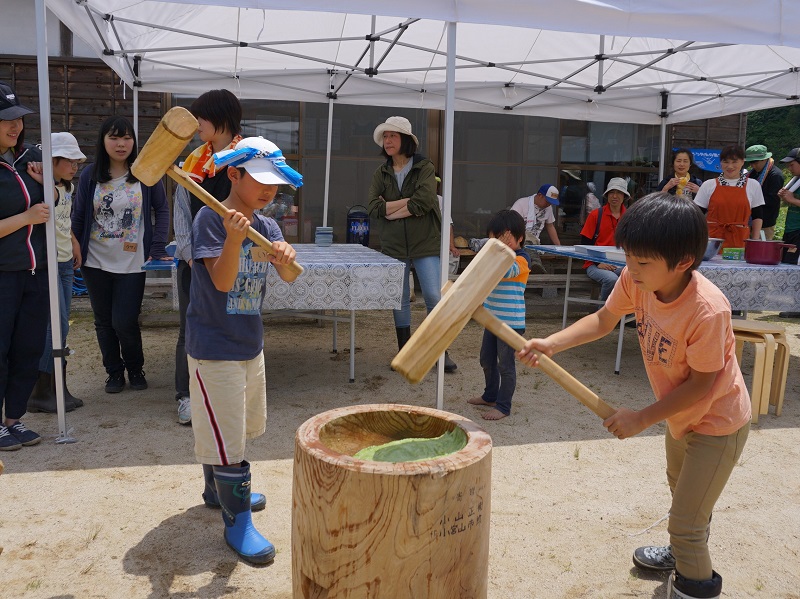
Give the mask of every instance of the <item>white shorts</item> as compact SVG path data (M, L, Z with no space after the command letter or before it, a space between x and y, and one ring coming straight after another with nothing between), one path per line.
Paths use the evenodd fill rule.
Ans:
M241 462L245 459L245 441L262 435L265 431L267 415L265 370L263 352L250 361L225 361L197 360L188 355L192 425L195 442L195 458L202 464L227 466Z

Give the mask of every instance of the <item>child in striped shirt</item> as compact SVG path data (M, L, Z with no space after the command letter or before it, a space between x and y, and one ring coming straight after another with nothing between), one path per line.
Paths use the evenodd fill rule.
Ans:
M525 236L525 222L520 214L512 210L500 210L491 220L487 228L488 237L499 239L516 252L516 259L496 288L490 294L484 303L485 308L521 335L525 333L525 303L524 294L530 269L530 257L521 247ZM483 394L468 400L468 404L492 407L481 416L485 420L499 420L510 415L512 399L516 385L515 353L513 349L489 331L485 329L480 354L480 364L484 372L486 385Z

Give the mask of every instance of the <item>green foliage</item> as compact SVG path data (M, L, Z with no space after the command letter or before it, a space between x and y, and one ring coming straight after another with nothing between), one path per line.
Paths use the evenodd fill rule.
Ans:
M746 147L757 144L766 145L776 161L776 165L780 168L784 166L778 161L793 148L800 147L800 105L794 105L780 108L770 109L748 113L747 126L747 138ZM783 236L787 207L784 203L781 208L775 227L775 238L781 240ZM785 182L792 177L787 170L783 169Z
M779 108L750 112L747 117L747 138L746 147L757 144L764 144L778 161L792 148L800 146L800 104Z
M785 222L788 206L788 205L782 204L779 213L775 226L774 237L776 239L783 239L784 229L785 231Z

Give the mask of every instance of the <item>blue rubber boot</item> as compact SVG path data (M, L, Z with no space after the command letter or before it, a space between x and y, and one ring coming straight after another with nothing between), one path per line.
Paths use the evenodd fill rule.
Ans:
M250 499L250 464L244 460L241 467L213 466L213 473L216 485L217 496L222 508L222 515L225 526L224 536L227 543L243 560L256 564L266 564L273 561L276 553L274 546L257 531L252 522Z
M216 486L213 473L213 468L211 465L203 464L203 468L205 484L205 488L202 495L205 505L210 508L219 509L220 505L217 495ZM262 493L251 492L251 511L255 512L264 510L266 506L266 498Z

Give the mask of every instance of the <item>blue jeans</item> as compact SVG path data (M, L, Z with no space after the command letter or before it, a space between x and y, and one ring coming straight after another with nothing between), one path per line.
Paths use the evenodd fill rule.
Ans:
M405 260L405 270L403 280L403 288L401 304L401 309L393 311L395 326L399 328L411 326L410 294L409 277L412 262L419 280L428 314L435 307L441 297L440 282L440 259L438 255Z
M141 371L144 363L141 333L138 321L141 310L146 278L146 272L119 274L84 266L82 272L89 294L90 301L95 318L95 329L105 369L109 375L122 374L126 368L129 373Z
M192 271L187 261L180 260L177 269L177 286L179 305L179 335L176 343L175 358L175 395L176 399L190 396L189 389L189 380L188 361L185 346L186 313L189 302Z
M73 288L74 272L72 260L61 262L58 263L58 278L59 306L62 347L67 347L66 339L69 329L69 317ZM48 320L46 339L43 353L39 362L39 371L43 372L52 373L54 364L53 357L53 344L51 324L49 318Z
M48 271L43 268L33 272L29 270L19 271L0 271L0 408L4 408L6 418L12 420L20 419L27 411L27 402L38 377L38 362L42 352L49 316Z
M586 269L587 276L601 285L600 300L605 301L608 297L613 289L624 267L617 267L613 270L606 270L599 268L597 265L593 264Z
M515 351L508 345L488 330L484 330L479 360L485 376L485 389L481 398L488 403L496 403L497 410L508 416L511 410L511 404L516 385ZM525 329L515 329L520 335L524 335Z

